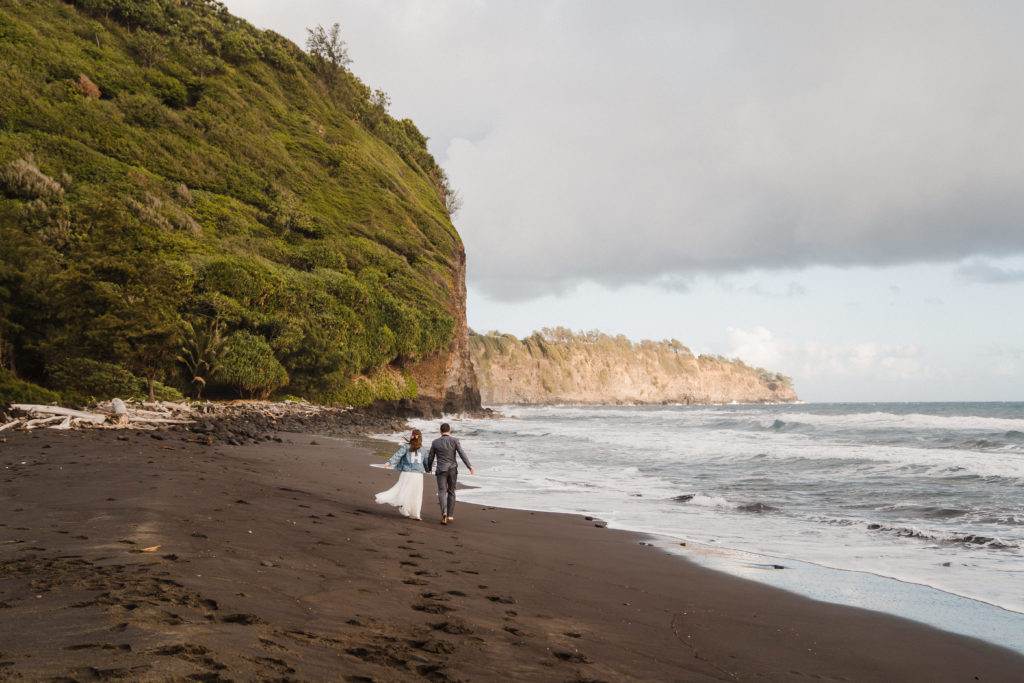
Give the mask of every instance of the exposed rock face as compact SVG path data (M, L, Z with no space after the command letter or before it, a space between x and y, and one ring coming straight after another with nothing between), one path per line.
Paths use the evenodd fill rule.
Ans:
M466 320L466 288L465 284L466 262L464 249L460 247L456 264L452 264L452 296L449 300L448 313L456 320L452 343L445 352L432 354L406 367L418 385L419 397L413 403L418 412L429 415L443 413L473 412L481 410L481 398L470 352L469 332Z
M509 335L471 335L470 340L482 402L486 405L517 404L698 404L792 402L798 400L789 378L745 365L741 361L703 355L695 356L678 341L633 343L621 336L614 338L597 333L578 335L562 329L547 330L522 340Z

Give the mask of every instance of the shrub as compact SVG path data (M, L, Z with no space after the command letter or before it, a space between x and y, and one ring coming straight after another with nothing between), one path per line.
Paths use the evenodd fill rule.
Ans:
M263 337L244 331L238 331L228 339L228 350L223 359L220 372L221 379L235 387L241 395L253 398L267 398L273 390L287 384L289 380L286 370L276 358L270 346Z
M184 399L183 394L177 389L171 386L166 385L158 381L154 381L154 400L161 401L176 402ZM134 395L139 396L147 396L148 392L148 382L143 378L138 378L138 392Z
M88 98L93 99L99 99L101 95L101 92L98 86L87 76L83 73L79 73L76 83L76 88Z
M0 187L10 196L25 199L35 199L61 196L64 191L63 187L56 181L39 170L31 159L18 159L0 170Z
M58 402L60 397L57 393L18 378L7 369L0 368L0 402L15 403L47 404Z
M117 365L85 358L70 358L59 361L48 368L49 382L51 386L58 387L61 392L81 398L91 397L102 400L118 397L123 399L143 394L140 388L140 380L127 370Z
M170 107L179 109L186 106L189 100L188 88L179 80L173 77L157 72L151 75L149 79L153 92L164 104Z
M415 399L418 395L418 387L413 377L407 372L403 372L400 379L385 370L372 378L361 377L351 381L345 386L321 397L325 403L357 407L365 406L376 400L394 401L401 399Z
M247 31L239 29L226 32L221 39L221 55L224 60L236 65L262 58L263 50L256 37Z

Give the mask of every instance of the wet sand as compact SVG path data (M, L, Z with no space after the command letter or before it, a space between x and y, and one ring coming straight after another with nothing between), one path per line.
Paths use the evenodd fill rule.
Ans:
M45 431L9 434L0 446L0 680L257 680L802 681L1024 681L1024 657L1008 650L887 615L821 603L703 568L642 543L644 537L608 529L583 517L503 510L459 503L453 524L438 525L433 480L425 481L424 522L403 519L394 508L373 504L373 494L392 485L396 473L367 466L384 461L363 448L325 437L281 433L279 442L233 446L204 442L188 432Z

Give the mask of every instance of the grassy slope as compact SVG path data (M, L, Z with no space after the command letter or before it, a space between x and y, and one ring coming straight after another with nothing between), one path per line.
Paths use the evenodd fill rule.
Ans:
M131 338L133 299L166 313L160 320L219 317L228 330L247 329L266 338L291 376L291 392L338 398L355 375L445 348L451 339L452 264L462 245L444 210L440 172L412 122L394 120L370 102L370 90L349 73L319 69L316 61L276 34L258 31L213 3L164 0L93 0L73 4L45 1L5 3L0 10L0 76L7 86L0 102L0 191L0 233L7 248L0 257L0 306L4 306L0 342L3 359L23 376L45 382L53 363L70 356L93 357L147 373L134 350L112 349L101 340L120 334ZM27 164L60 187L26 189L17 179ZM146 344L167 346L157 373L171 373L176 342L149 336ZM88 96L89 82L98 87L100 98Z

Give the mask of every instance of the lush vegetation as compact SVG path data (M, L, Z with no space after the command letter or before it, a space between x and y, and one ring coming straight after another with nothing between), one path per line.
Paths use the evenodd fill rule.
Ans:
M414 391L377 377L449 345L453 335L451 266L462 246L449 218L459 201L413 122L390 117L386 93L373 91L348 70L349 60L337 28L310 30L309 54L274 32L257 30L211 0L17 0L0 5L0 70L5 87L0 107L0 359L6 387L18 379L64 391L67 361L104 364L95 384L75 387L77 395L101 397L124 388L116 381L142 378L151 391L161 382L189 393L265 395L274 389L326 402ZM242 352L257 355L258 377L220 376ZM230 341L211 358L199 358L210 330L245 343L232 357Z

